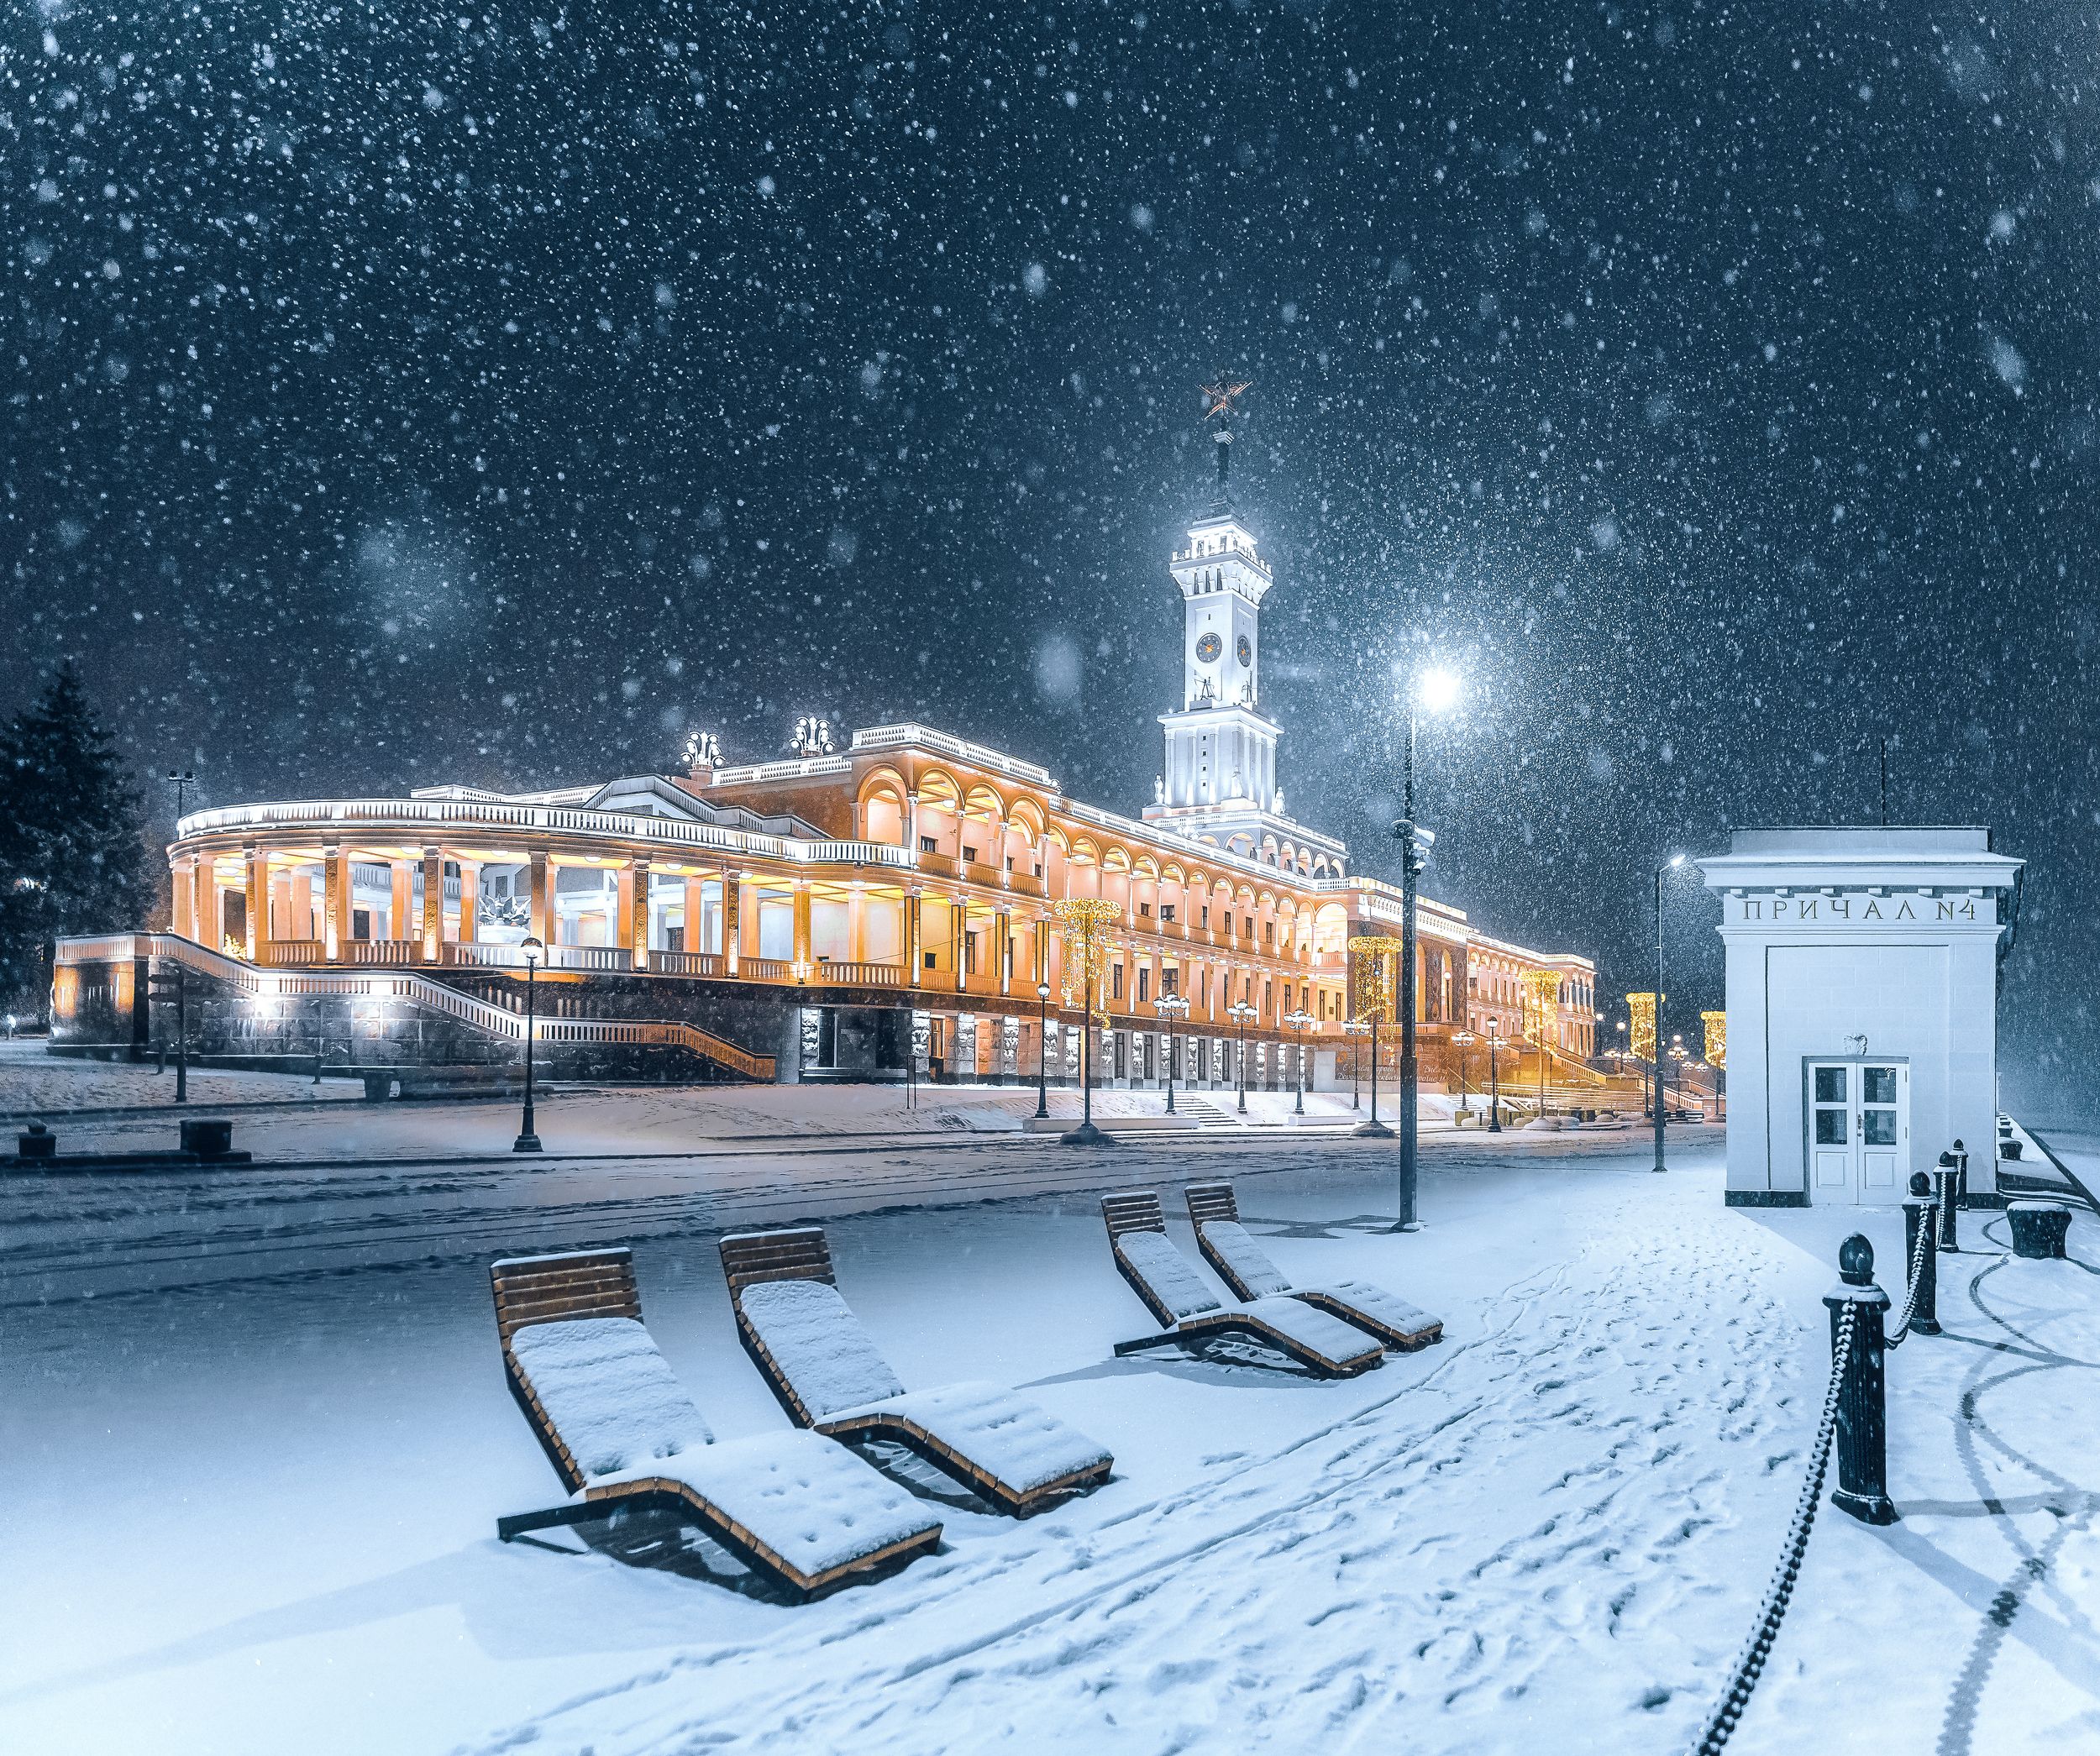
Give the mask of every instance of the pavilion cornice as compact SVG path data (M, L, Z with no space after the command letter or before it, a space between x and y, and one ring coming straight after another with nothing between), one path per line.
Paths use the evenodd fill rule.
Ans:
M675 819L573 808L454 799L413 800L287 801L224 807L189 814L177 824L178 843L215 837L236 838L264 831L303 832L324 837L396 834L407 840L428 840L434 836L482 845L510 843L523 838L615 838L672 850L707 850L732 857L769 859L792 864L873 866L911 872L918 869L914 851L884 843L845 840L801 840Z

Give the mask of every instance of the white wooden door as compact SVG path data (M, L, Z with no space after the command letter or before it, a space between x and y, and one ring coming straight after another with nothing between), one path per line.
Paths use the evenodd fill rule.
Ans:
M1907 1061L1864 1058L1809 1061L1806 1067L1808 1109L1807 1151L1811 1201L1825 1203L1894 1203L1903 1195L1910 1164L1909 1072Z

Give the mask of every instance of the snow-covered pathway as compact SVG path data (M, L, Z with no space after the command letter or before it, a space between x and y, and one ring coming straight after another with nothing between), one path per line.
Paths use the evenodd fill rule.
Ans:
M1454 1143L1431 1156L1420 1236L1390 1235L1390 1155L1337 1145L1126 1146L1110 1161L1116 1182L1236 1173L1250 1224L1291 1274L1382 1281L1447 1318L1446 1343L1338 1384L1230 1360L1110 1355L1145 1318L1110 1267L1094 1193L858 1214L832 1224L842 1288L911 1386L980 1376L1011 1383L1116 1450L1116 1478L1097 1493L1024 1523L953 1507L942 1554L807 1607L729 1590L644 1529L612 1552L493 1541L492 1518L554 1498L554 1483L501 1385L479 1234L357 1269L302 1255L295 1224L257 1272L205 1286L137 1270L129 1295L12 1307L0 1440L15 1464L9 1568L0 1574L0 1718L28 1748L302 1753L894 1748L1678 1750L1705 1710L1746 1628L1796 1494L1826 1359L1821 1295L1842 1233L1861 1224L1893 1264L1900 1224L1893 1213L1733 1213L1720 1207L1715 1137L1693 1135L1667 1179L1604 1142ZM1967 1299L1966 1286L2050 1350L2100 1360L2100 1276L2076 1265L2004 1263L1969 1219L1976 1255L1949 1265L1950 1339L1906 1345L1892 1363L1893 1483L1905 1522L1881 1533L1825 1513L1795 1609L1737 1748L1755 1753L1865 1741L1965 1753L2092 1748L2100 1674L2089 1394L2073 1368L2043 1370ZM735 1346L708 1221L691 1209L638 1229L639 1281L650 1325L719 1434L776 1430L783 1418ZM541 1239L514 1229L501 1247L571 1241L559 1201ZM459 1196L449 1185L424 1196L433 1224Z

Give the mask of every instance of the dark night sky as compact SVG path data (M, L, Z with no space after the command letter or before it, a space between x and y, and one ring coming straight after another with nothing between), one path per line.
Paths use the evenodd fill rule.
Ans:
M1179 687L1179 607L1163 559L1203 492L1194 383L1224 370L1255 380L1235 477L1277 569L1264 654L1292 809L1384 863L1396 674L1432 653L1473 679L1467 712L1425 743L1443 858L1431 884L1499 932L1598 955L1608 992L1638 984L1651 865L1741 822L1860 820L1876 810L1876 741L1887 736L1898 819L1988 822L2034 866L2006 1004L2008 1093L2088 1088L2096 1052L2091 553L2100 39L2069 9L1843 5L963 8L417 7L381 3L15 8L0 36L0 358L6 361L0 557L13 639L0 658L0 707L75 654L144 775L193 762L207 803L460 782L538 786L671 765L689 725L717 729L732 760L777 755L797 713L849 726L912 716L1047 763L1079 796L1134 810L1159 763L1153 718ZM1688 881L1669 926L1718 1004L1714 913Z

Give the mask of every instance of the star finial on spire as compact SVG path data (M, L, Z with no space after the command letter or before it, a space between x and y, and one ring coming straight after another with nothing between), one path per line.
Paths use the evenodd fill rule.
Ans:
M1234 382L1221 379L1217 384L1200 385L1200 393L1205 400L1204 420L1218 416L1230 417L1237 399L1251 388L1251 381Z

